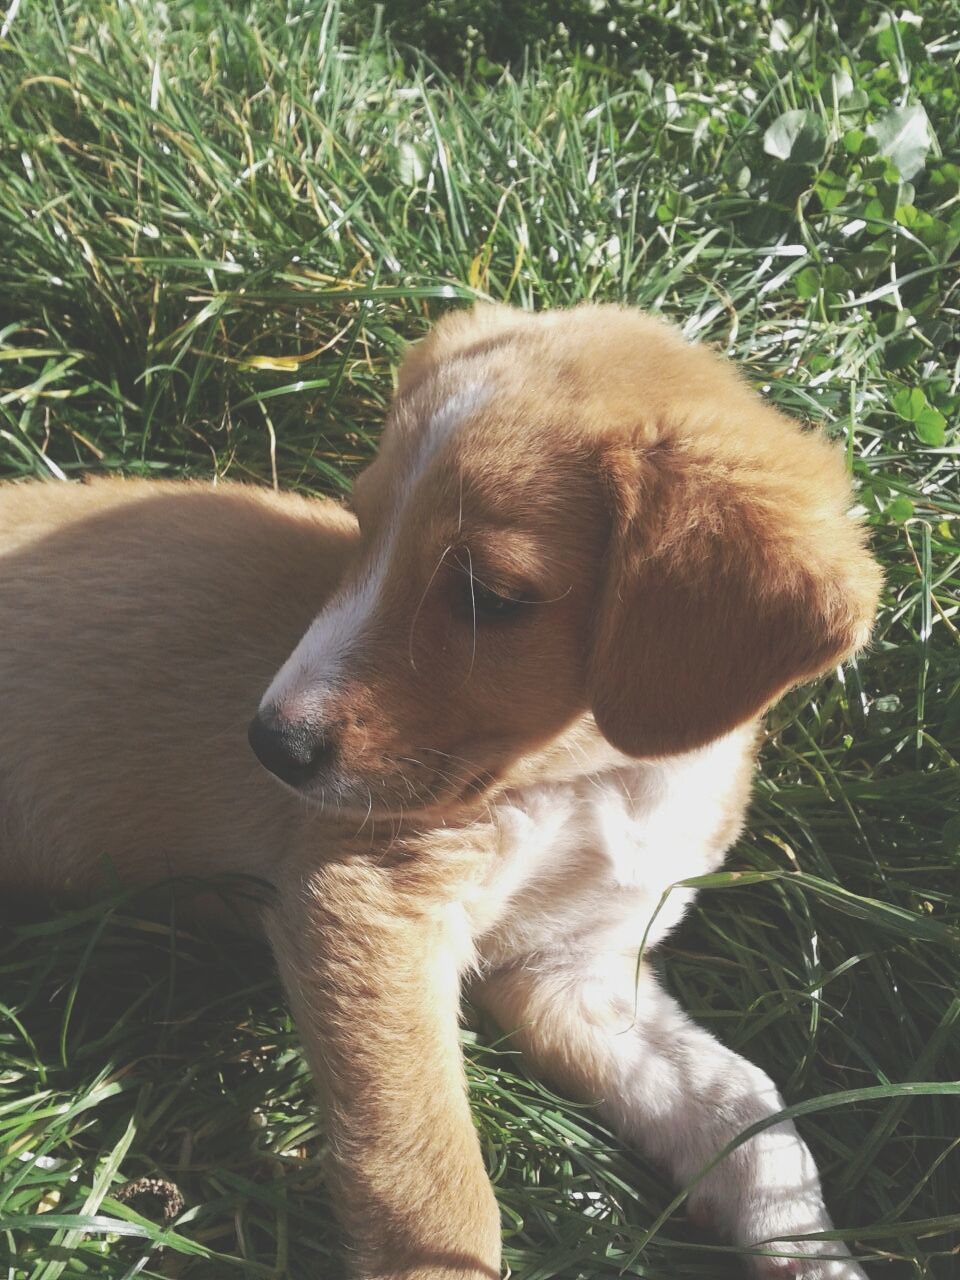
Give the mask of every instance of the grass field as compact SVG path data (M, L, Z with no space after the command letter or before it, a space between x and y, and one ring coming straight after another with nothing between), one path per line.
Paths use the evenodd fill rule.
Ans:
M792 695L771 714L749 833L661 959L666 982L695 1017L776 1078L820 1161L834 1217L875 1278L960 1278L960 842L959 473L960 5L912 0L898 20L879 4L812 4L801 21L779 5L663 3L621 7L610 49L574 54L556 31L507 70L463 22L445 74L405 44L402 16L387 41L373 6L132 0L22 1L0 18L0 468L4 476L75 479L86 472L230 477L336 495L373 450L400 350L444 309L487 296L531 307L620 299L659 311L742 362L749 378L785 411L820 422L844 447L888 582L871 652L819 686ZM137 902L120 896L104 905L6 929L0 941L0 1260L6 1277L333 1277L340 1273L321 1171L322 1130L294 1033L265 954L150 924ZM503 1209L506 1259L518 1280L628 1275L670 1280L712 1280L739 1274L730 1253L689 1225L662 1179L579 1110L544 1092L482 1028L465 1032L475 1115ZM186 1207L166 1231L148 1201L120 1204L112 1193L141 1174L174 1180Z

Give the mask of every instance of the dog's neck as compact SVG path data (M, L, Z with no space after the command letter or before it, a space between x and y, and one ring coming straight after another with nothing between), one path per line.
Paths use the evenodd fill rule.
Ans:
M465 964L514 963L533 951L582 946L584 936L602 925L607 947L638 947L648 921L656 915L650 946L682 917L693 890L672 891L665 907L660 900L672 884L717 868L741 827L752 774L756 727L748 725L698 751L662 760L638 761L621 754L604 742L592 723L582 723L534 757L526 757L497 790L468 811L437 818L425 814L403 819L402 825L382 818L353 830L341 853L369 858L401 888L410 878L439 908L457 913L456 933L463 935Z
M649 762L640 762L625 755L609 743L600 732L592 715L588 713L578 718L571 726L544 746L521 757L506 772L500 784L487 799L495 805L505 798L511 804L524 789L549 784L576 784L583 779L614 771L648 768Z
M749 725L698 750L664 760L638 761L607 749L573 777L546 777L504 790L491 803L487 822L478 824L477 839L487 844L483 869L463 902L482 962L497 964L521 963L523 955L637 948L649 926L648 945L654 945L683 916L694 892L670 887L717 868L741 827L747 801L756 733ZM590 758L590 743L584 742L584 761Z

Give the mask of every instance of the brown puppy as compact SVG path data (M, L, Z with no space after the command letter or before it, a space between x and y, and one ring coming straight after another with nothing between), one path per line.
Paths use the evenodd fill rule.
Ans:
M850 494L840 456L760 401L720 359L632 310L592 306L534 317L492 306L445 319L407 358L378 456L355 489L360 528L336 506L236 487L114 482L6 486L0 493L0 688L0 872L6 885L93 887L106 857L128 879L147 883L168 873L251 872L276 886L264 922L327 1106L334 1178L360 1276L449 1280L499 1275L499 1221L467 1106L456 1032L460 980L470 974L482 1002L550 1081L588 1101L686 1184L745 1128L782 1106L770 1080L688 1021L645 969L636 982L636 950L667 886L717 867L743 820L759 713L788 687L832 667L868 638L880 577L846 512ZM811 1156L790 1123L775 1123L744 1143L695 1185L689 1202L740 1245L780 1240L750 1264L757 1274L847 1280L863 1276L840 1244L799 1238L830 1227ZM676 890L648 930L650 945L681 918L691 894Z

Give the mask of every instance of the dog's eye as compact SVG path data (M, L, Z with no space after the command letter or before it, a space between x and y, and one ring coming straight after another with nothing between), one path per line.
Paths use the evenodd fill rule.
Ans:
M460 619L471 624L482 623L495 623L514 617L528 601L518 593L495 588L486 584L471 571L468 564L455 562L457 572L451 600L452 611Z
M518 583L513 583L494 586L483 579L487 576L496 577L476 562L465 547L452 555L449 562L455 573L452 585L451 608L456 617L472 625L488 623L493 624L515 618L525 606L534 602L533 590Z
M486 586L475 578L464 583L464 590L467 598L464 602L468 608L471 616L475 616L478 621L498 621L514 615L520 610L524 602L514 597L499 592Z

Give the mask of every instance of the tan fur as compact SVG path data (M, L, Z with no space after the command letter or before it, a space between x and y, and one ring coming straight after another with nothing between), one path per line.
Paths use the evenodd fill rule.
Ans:
M517 813L547 812L593 778L645 777L643 761L701 748L735 729L726 795L704 828L695 866L716 867L743 820L756 716L789 686L832 667L867 639L880 579L858 526L844 515L850 497L840 454L760 401L722 361L653 319L619 308L584 307L535 317L490 306L447 317L406 359L379 455L356 486L361 531L339 506L249 488L124 481L7 485L0 492L0 688L0 874L8 887L93 889L110 874L145 884L167 875L250 872L274 885L264 924L328 1109L332 1172L358 1275L386 1280L475 1280L499 1275L498 1217L467 1107L456 1025L460 975L479 962L482 998L509 1029L529 1023L524 1046L546 1073L587 1099L613 1088L602 1045L588 1049L554 997L530 988L526 957L545 948L539 923L589 889L596 855L590 843L520 891L526 835L510 836ZM306 806L270 778L246 748L245 727L266 687L271 709L314 726L337 742L336 772ZM487 627L462 616L470 580L525 601L517 621ZM345 655L327 680L325 639L334 627Z

